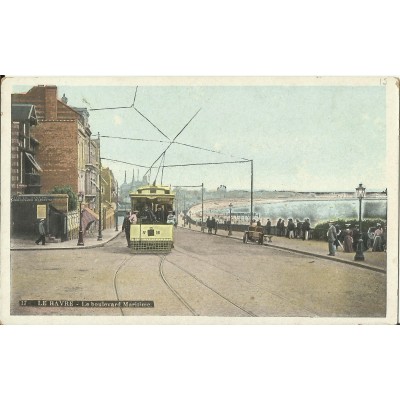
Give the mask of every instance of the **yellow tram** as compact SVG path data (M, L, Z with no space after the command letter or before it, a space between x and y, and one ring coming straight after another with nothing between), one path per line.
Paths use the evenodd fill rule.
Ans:
M138 188L136 192L129 193L131 200L131 209L137 216L137 220L136 224L131 224L130 231L130 242L132 253L161 253L170 252L173 246L175 221L174 204L175 195L169 186L155 185L146 185Z

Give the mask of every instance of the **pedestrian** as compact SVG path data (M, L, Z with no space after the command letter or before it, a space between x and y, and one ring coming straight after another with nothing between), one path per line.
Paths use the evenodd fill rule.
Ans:
M281 236L281 220L282 222L281 218L279 218L276 225L277 236Z
M207 230L210 235L212 232L212 222L209 216L208 215L206 222Z
M125 234L127 242L127 247L130 247L130 229L131 223L130 218L130 214L131 213L127 212L122 225L122 231L125 231Z
M298 219L296 219L296 238L298 239L302 238L303 234L302 235L303 226L303 222L302 222Z
M343 233L340 229L339 225L335 225L336 233L336 239L334 243L334 244L336 248L336 252L339 246L344 250L341 240L343 240Z
M288 220L287 231L287 237L290 239L294 239L294 235L295 225L292 219L291 218Z
M355 227L353 231L353 251L355 252L357 249L357 245L359 240L361 236L360 230L359 229L359 225L355 225Z
M212 219L212 223L214 231L214 234L216 234L218 229L218 220L213 217Z
M270 235L271 233L271 223L270 219L267 219L266 228L266 234Z
M36 245L39 245L40 240L42 243L42 245L45 245L45 225L44 223L45 219L40 219L39 226L38 224L39 234L40 234L39 238L35 241Z
M377 224L377 228L374 232L374 240L372 250L374 252L379 252L383 251L383 242L382 238L383 234L383 229L381 228L381 224Z
M328 242L329 248L329 256L335 256L335 247L334 243L336 239L336 229L333 221L329 221L329 227L327 233Z
M302 225L303 235L303 240L307 240L309 239L310 223L308 218L306 218Z
M345 224L346 228L344 232L344 237L343 242L344 248L344 252L353 252L353 232L350 224Z
M129 219L131 224L137 224L137 215L138 211L136 210L130 215Z
M283 218L281 221L280 230L281 228L281 235L279 236L285 236L285 222Z

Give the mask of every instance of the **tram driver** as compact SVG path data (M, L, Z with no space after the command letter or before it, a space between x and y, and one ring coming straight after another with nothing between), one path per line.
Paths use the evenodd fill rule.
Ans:
M149 204L145 204L144 208L141 214L142 223L152 223L156 222L156 217Z

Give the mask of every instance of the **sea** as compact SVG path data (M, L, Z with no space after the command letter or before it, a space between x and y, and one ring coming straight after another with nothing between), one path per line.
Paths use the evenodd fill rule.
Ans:
M286 220L290 218L298 219L303 222L305 218L309 218L312 226L329 220L348 219L359 219L359 199L336 199L334 200L286 200L275 202L255 203L253 213L255 217L260 219L264 223L268 217L274 223L280 218ZM366 199L362 201L362 219L375 218L387 219L387 200L380 198L378 199ZM250 204L245 206L232 207L232 216L239 216L244 219L243 215L250 213ZM229 210L223 209L214 209L212 213L229 216Z

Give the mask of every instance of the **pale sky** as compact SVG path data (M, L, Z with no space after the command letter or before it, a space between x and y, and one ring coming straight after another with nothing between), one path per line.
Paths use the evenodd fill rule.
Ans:
M138 86L135 102L135 107L172 140L194 115L199 112L176 140L183 143L221 152L225 154L212 153L173 144L166 153L165 165L208 162L238 161L244 158L254 160L254 189L312 191L352 191L361 182L370 190L384 190L387 186L386 159L386 86L149 86ZM229 189L250 189L250 163L172 168L164 168L163 184L182 185L204 185L210 191L223 184ZM98 132L105 136L162 140L168 140L134 109L90 111L89 123L95 137ZM93 108L132 106L137 86L73 86L57 85L59 99L65 93L69 106ZM103 137L101 149L102 157L141 165L150 166L169 144L113 139ZM111 168L120 184L124 182L124 172L127 171L127 181L131 180L133 167L137 175L138 167L104 160L102 164ZM25 92L30 86L18 86L13 92ZM146 168L139 168L141 178Z

